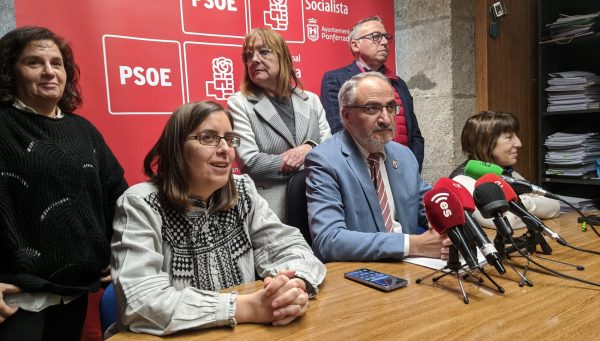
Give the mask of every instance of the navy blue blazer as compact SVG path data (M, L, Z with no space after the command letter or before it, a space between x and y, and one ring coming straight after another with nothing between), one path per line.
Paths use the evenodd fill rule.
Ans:
M424 195L432 187L421 178L416 159L409 149L402 145L392 141L385 145L386 160L385 165L394 200L395 208L394 219L402 225L403 233L390 233L386 232L378 197L367 167L356 144L350 135L344 130L318 146L307 154L305 161L309 223L315 254L324 261L374 261L384 259L393 259L400 260L404 258L404 242L405 234L419 234L428 226L422 199Z
M326 116L331 129L332 134L336 133L344 129L339 111L338 94L342 84L361 71L355 62L347 66L331 71L325 73L322 80L320 98L323 106L326 112ZM413 99L405 82L401 78L389 79L400 95L405 111L408 140L408 146L415 156L418 162L419 169L421 171L424 157L424 140L419 128L417 119L414 113Z

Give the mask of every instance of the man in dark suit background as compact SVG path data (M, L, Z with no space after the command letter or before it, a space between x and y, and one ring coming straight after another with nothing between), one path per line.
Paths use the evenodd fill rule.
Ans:
M386 31L380 17L376 16L362 19L353 27L349 35L349 45L355 60L349 65L342 68L327 72L323 75L320 98L326 113L332 134L344 129L341 121L337 96L342 84L353 76L362 72L371 71L378 71L384 74L390 81L394 89L394 94L396 102L400 107L395 119L395 129L394 140L408 147L416 157L419 167L421 171L424 155L424 143L413 108L413 99L405 82L397 76L394 72L384 65L388 57L388 45L394 37Z
M424 195L432 187L420 177L417 160L408 148L392 141L394 130L394 117L398 109L389 80L379 72L368 72L355 75L341 87L339 97L343 122L345 128L307 154L305 161L309 224L315 254L325 261L373 261L386 259L401 260L408 256L423 256L447 259L450 240L429 229L422 200Z

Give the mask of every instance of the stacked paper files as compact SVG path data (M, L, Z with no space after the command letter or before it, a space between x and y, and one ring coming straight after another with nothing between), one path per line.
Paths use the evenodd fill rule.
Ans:
M564 196L562 194L560 197L565 200L578 209L583 212L588 211L594 211L600 209L600 197L590 198L584 198ZM565 212L574 211L571 207L561 201L560 204L560 208L561 212Z
M545 162L547 166L546 174L550 176L561 176L581 178L591 178L595 176L596 172L596 159L600 159L600 134L596 133L572 134L558 132L548 136L544 144L548 150L545 156Z
M583 71L565 71L567 72L550 73L546 90L548 97L548 103L547 112L597 109L600 108L600 77L591 72Z
M563 43L564 44L571 42L575 38L591 35L597 32L597 28L600 16L600 12L581 15L568 15L560 14L558 19L552 23L546 24L546 26L550 31L549 35L543 38L540 44L554 43L559 44Z

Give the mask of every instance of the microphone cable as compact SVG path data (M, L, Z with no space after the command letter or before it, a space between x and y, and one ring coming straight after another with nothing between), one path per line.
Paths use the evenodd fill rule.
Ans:
M509 241L519 254L530 262L547 271L557 276L587 284L595 286L600 287L600 283L590 281L576 277L565 274L549 268L535 261L530 257L521 251L517 246L513 238L511 236Z
M573 205L559 196L559 200L564 203L568 205L568 206L576 211L581 217L585 219L586 223L590 226L597 236L600 237L600 234L595 227L591 222L592 221L578 209Z
M575 250L592 254L600 255L600 252L584 248L578 247L569 243L562 237L555 238L549 237L553 240L559 245L568 247ZM528 228L530 228L540 235L543 239L543 228L545 227L542 222L537 219L536 220L522 219Z
M583 248L578 247L568 243L568 242L563 245L566 246L570 248L575 250L584 252L592 254L600 255L600 252Z

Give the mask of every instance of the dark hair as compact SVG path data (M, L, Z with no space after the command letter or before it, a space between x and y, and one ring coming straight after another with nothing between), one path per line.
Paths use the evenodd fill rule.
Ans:
M65 112L73 112L82 102L81 92L78 84L80 73L79 66L75 63L72 50L68 42L63 38L46 28L34 26L25 26L13 30L9 32L0 39L0 106L12 105L16 97L16 64L23 51L28 47L31 42L42 40L51 40L56 44L61 53L67 78L63 95L58 103L58 107Z
M517 119L512 113L504 112L483 111L471 117L466 121L461 134L461 144L463 153L470 159L493 163L494 161L492 154L498 139L504 133L518 133L519 129L519 124Z
M231 114L217 103L210 101L200 101L186 104L180 107L172 114L167 122L159 139L146 156L144 160L144 172L158 187L162 197L175 207L182 210L189 206L189 177L187 165L183 157L183 147L187 136L191 133L214 112L225 112L233 129L234 123ZM215 211L232 208L237 203L237 192L233 177L230 172L228 183L213 194L214 206Z
M292 90L291 85L292 79L294 82L294 87L304 88L297 77L293 68L293 63L290 51L284 39L275 31L269 28L255 28L246 34L243 45L243 52L252 47L257 38L261 39L264 45L268 47L277 55L280 69L277 79L277 95L283 97L291 95ZM253 83L248 73L248 64L244 63L245 73L241 86L241 92L246 96L252 94L256 95L263 91L260 87Z

